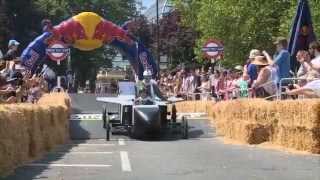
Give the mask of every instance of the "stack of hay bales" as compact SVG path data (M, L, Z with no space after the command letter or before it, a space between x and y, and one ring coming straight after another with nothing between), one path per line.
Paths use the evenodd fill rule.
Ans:
M272 129L270 119L265 118L272 112L267 110L267 104L269 103L261 100L245 101L247 100L238 100L234 101L229 101L218 103L213 107L215 124L217 129L217 133L232 139L251 144L258 144L263 142L267 140Z
M277 107L278 107L276 115L278 119L277 123L277 127L274 135L271 141L273 144L280 145L286 147L309 152L320 154L320 100L304 100L302 101L281 101L277 102Z
M176 103L176 108L178 113L208 113L209 109L213 109L210 107L212 107L213 101L182 101L184 102L180 102ZM171 111L171 106L168 106L168 111Z
M315 153L320 153L320 100L286 101L277 101L271 102L257 99L251 100L240 100L221 102L214 105L212 109L213 110L214 122L219 134L235 140L250 144L259 144L264 142L268 142L288 148Z
M38 158L45 153L53 149L56 145L64 143L69 139L69 130L68 126L70 103L69 97L65 94L48 94L41 98L38 104L22 104L0 105L0 177L9 173L16 167L33 159Z

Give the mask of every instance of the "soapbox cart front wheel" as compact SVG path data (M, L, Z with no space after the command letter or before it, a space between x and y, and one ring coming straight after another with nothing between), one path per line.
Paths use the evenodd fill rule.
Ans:
M181 129L181 134L183 139L188 139L189 137L189 132L188 121L186 117L184 116L183 115L181 122L181 127L180 125Z
M108 112L107 114L107 109L108 108L104 107L102 113L103 127L106 131L106 140L109 141L110 141L111 131L111 125L109 119Z

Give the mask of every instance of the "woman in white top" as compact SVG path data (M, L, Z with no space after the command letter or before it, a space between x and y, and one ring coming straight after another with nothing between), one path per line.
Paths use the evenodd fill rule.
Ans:
M272 75L273 70L271 66L269 64L267 59L263 56L257 56L252 63L253 64L257 66L258 70L258 75L257 80L254 81L252 87L255 90L257 98L258 97L266 97L271 96L275 94L277 90L277 88L276 84Z
M201 100L209 100L210 95L211 87L209 79L207 75L206 75L202 77L201 82L201 86L197 88L200 90L201 94Z

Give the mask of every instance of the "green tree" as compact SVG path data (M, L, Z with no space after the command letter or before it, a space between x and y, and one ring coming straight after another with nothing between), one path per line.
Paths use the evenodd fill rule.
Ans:
M37 33L41 30L40 27L40 22L43 17L44 13L40 11L34 3L34 1L28 0L24 1L16 0L3 0L4 7L1 7L5 9L5 17L7 17L7 21L6 25L7 33L4 39L7 40L11 38L14 38L21 42L23 47L32 39L36 37L39 33Z
M0 50L4 50L6 42L6 36L7 38L9 33L8 24L8 19L6 11L6 1L4 0L0 0L0 25L1 23L0 30Z
M176 6L183 16L183 24L193 28L200 33L194 50L199 61L203 61L203 55L201 48L206 40L209 38L213 38L221 40L224 44L225 48L225 55L224 64L229 65L243 63L247 56L249 50L253 48L264 49L272 52L273 48L272 41L276 36L288 36L290 30L293 17L296 11L298 0L294 1L290 0L276 0L272 1L256 0L255 1L249 0L175 0ZM315 30L319 35L320 29L320 0L309 0L313 17Z
M52 20L54 24L57 24L66 19L70 17L71 15L70 9L70 5L68 0L35 0L34 3L38 10L42 12L43 12L44 17L49 19Z
M195 55L193 51L193 48L195 45L197 34L192 28L184 26L181 22L180 24L181 18L179 11L175 11L163 17L160 21L160 50L161 54L167 55L170 65L175 66L182 63L187 64L193 63L192 60L194 59Z
M152 24L148 21L146 17L142 15L137 15L139 16L132 18L134 19L130 21L128 25L128 33L133 37L142 43L148 48L152 48L152 44L154 40L153 41L152 34Z

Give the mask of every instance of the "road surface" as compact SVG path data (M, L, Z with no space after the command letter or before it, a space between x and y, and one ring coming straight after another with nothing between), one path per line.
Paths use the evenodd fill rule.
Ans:
M42 159L27 165L16 170L15 173L7 178L9 180L29 180L33 179L40 180L104 180L108 179L113 180L162 180L166 179L175 180L251 180L320 180L320 157L311 155L295 155L279 151L262 149L247 146L229 145L223 144L215 135L214 129L209 126L207 120L191 120L191 138L187 140L165 139L158 141L142 141L129 139L123 136L113 136L112 141L108 142L101 140L74 141L70 144L60 146Z

